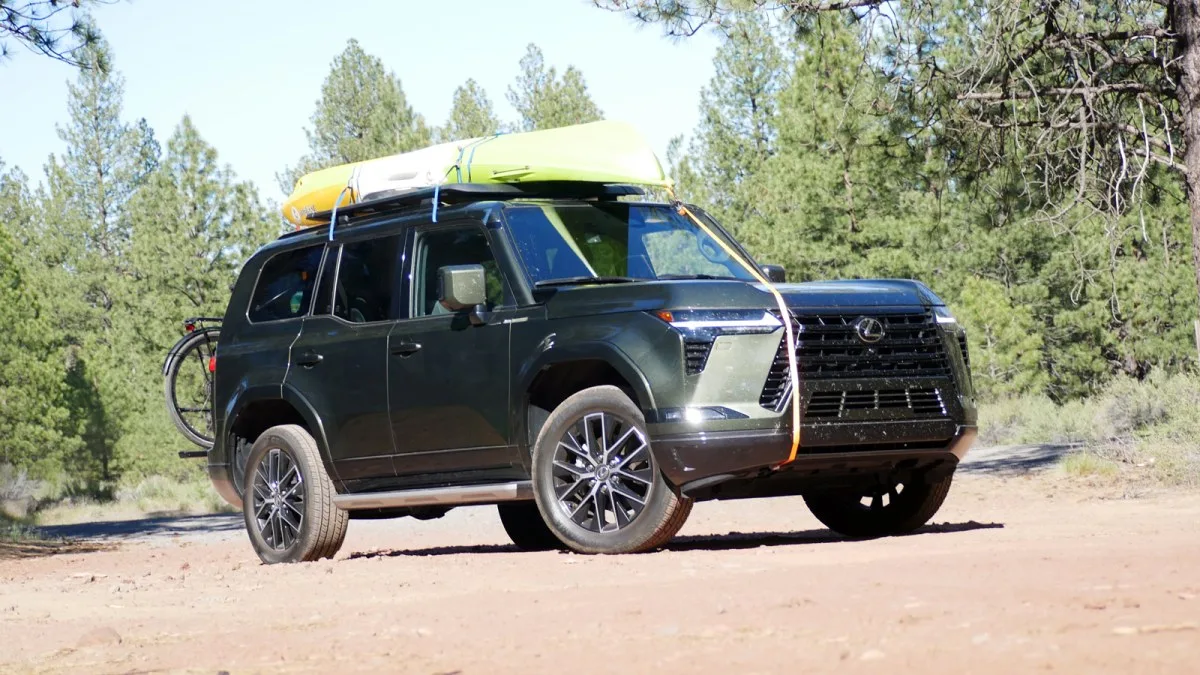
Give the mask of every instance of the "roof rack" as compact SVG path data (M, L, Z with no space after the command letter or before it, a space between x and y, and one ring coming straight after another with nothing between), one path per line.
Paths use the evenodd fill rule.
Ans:
M454 183L421 189L388 191L369 195L367 199L338 209L339 222L344 223L343 217L375 215L421 205L425 202L431 202L436 195L441 205L463 204L484 201L503 201L517 199L545 199L554 198L614 200L622 196L645 195L645 190L637 186L575 181L548 181L505 184L488 184ZM323 211L310 216L316 220L330 220L332 211Z

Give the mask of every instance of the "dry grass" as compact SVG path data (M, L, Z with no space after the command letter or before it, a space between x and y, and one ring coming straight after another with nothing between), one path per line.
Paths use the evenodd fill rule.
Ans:
M1142 381L1116 380L1100 395L1088 400L1059 406L1042 396L1030 396L985 404L980 411L981 442L991 445L1026 443L1077 444L1080 450L1065 457L1062 468L1070 475L1148 481L1175 487L1200 487L1200 401L1200 375L1153 376Z
M154 476L143 480L136 485L116 490L115 499L102 501L89 498L70 499L40 509L34 517L39 525L52 525L88 522L135 519L150 515L157 516L196 515L232 511L230 507L222 500L206 479L183 482L160 476Z
M228 507L212 487L206 475L200 470L188 474L183 480L160 476L151 476L134 483L90 490L72 486L65 475L38 480L10 467L0 466L0 536L19 527L25 528L25 539L30 531L29 524L52 525L140 518L149 515L192 515L229 511Z

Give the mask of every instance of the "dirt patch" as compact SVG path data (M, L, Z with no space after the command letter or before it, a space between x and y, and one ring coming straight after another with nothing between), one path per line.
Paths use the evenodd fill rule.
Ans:
M437 521L353 521L343 552L334 561L270 567L259 564L242 532L223 525L196 534L163 527L112 550L0 561L0 672L104 672L165 670L253 672L377 671L427 673L630 672L802 672L816 670L1008 673L1052 669L1074 672L1198 672L1200 660L1200 494L1162 492L1124 500L1118 492L1056 476L961 475L935 524L912 536L864 541L846 541L821 528L797 498L699 504L684 531L666 550L650 554L606 557L518 552L507 541L492 508L459 509Z

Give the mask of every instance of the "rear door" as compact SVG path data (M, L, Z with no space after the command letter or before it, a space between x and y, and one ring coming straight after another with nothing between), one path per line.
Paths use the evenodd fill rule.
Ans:
M399 308L399 263L404 235L396 233L368 238L348 238L329 249L314 315L307 317L293 349L288 381L320 412L337 478L348 482L349 489L366 489L362 481L387 481L395 477L391 456L393 449L387 403L387 340Z

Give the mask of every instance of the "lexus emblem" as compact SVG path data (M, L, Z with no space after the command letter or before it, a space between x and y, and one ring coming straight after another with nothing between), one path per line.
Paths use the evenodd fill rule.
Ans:
M864 343L872 344L880 341L885 336L884 326L880 320L870 317L860 317L853 323L858 339Z

